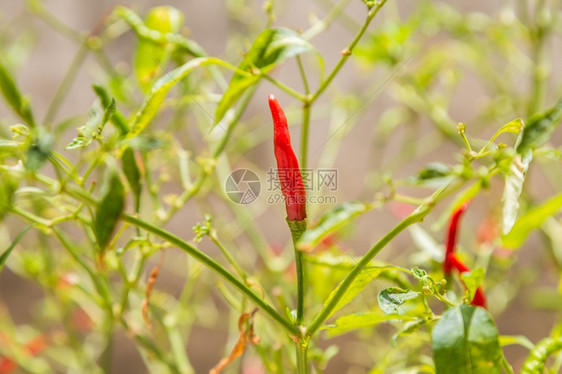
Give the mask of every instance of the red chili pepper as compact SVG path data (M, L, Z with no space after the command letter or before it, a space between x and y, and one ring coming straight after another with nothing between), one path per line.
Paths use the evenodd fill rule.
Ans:
M274 151L277 163L278 174L282 192L284 196L288 221L302 221L306 219L306 195L298 161L291 145L290 136L286 117L281 107L273 95L269 95L269 104L274 124Z
M448 257L449 262L453 268L454 268L460 273L470 272L470 269L452 252ZM486 308L487 301L484 293L481 287L479 286L476 291L474 297L471 302L472 305L479 306Z
M453 212L449 226L446 242L446 248L445 259L443 265L444 273L446 276L450 274L452 270L452 265L449 260L449 256L454 252L456 246L457 236L457 230L459 223L459 219L463 212L467 209L469 202L466 202Z

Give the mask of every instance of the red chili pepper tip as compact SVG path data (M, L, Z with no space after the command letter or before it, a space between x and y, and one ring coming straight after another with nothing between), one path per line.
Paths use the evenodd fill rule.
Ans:
M306 219L306 195L298 161L291 145L290 136L286 117L281 107L273 95L269 95L268 100L271 113L274 125L274 152L277 162L277 168L282 192L284 196L288 221L302 221Z

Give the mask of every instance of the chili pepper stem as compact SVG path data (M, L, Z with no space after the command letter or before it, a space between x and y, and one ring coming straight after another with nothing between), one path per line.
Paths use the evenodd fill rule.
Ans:
M298 374L308 374L309 372L308 360L307 356L308 352L308 343L297 341L296 344L297 371Z
M297 249L296 244L306 229L306 219L301 221L292 221L287 219L287 222L291 231L292 238L294 247L297 277L297 309L296 324L300 326L303 322L304 312L304 286L305 278L304 261L304 256L303 252Z

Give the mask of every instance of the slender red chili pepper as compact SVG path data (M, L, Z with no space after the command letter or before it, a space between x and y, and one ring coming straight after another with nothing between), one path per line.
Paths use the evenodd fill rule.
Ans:
M291 145L290 136L286 117L281 107L273 95L269 95L269 103L274 125L274 151L277 162L277 168L282 192L284 196L288 221L302 221L306 219L306 195L298 161Z
M443 265L444 273L446 276L450 274L452 270L452 265L449 260L449 255L453 253L455 249L457 240L457 230L459 223L460 218L463 212L467 209L469 202L466 202L453 212L449 225L446 242L446 248L445 259Z
M452 267L460 273L470 272L470 269L452 252L448 257L450 263ZM471 302L472 305L479 306L486 308L487 301L484 293L481 287L479 286L476 291L474 296Z

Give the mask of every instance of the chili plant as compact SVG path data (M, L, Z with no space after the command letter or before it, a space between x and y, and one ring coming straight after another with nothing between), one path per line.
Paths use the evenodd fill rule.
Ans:
M197 22L197 7L114 5L104 10L92 2L91 28L77 27L49 1L28 0L0 7L0 90L3 97L0 125L0 373L103 372L386 373L528 373L557 372L562 365L562 326L555 312L562 306L559 283L562 269L560 163L562 156L557 128L562 119L562 94L558 64L562 15L560 0L516 0L500 4L470 3L475 10L460 10L446 2L420 1L410 4L384 0L299 3L297 14L290 13L289 2L229 1L205 23ZM56 60L49 35L75 51L74 58ZM61 78L57 87L42 95L43 79ZM68 69L59 78L49 65L57 60ZM227 38L225 50L212 43L217 34ZM308 23L295 16L314 11ZM202 24L213 26L213 33L201 33ZM199 12L216 5L200 3Z

